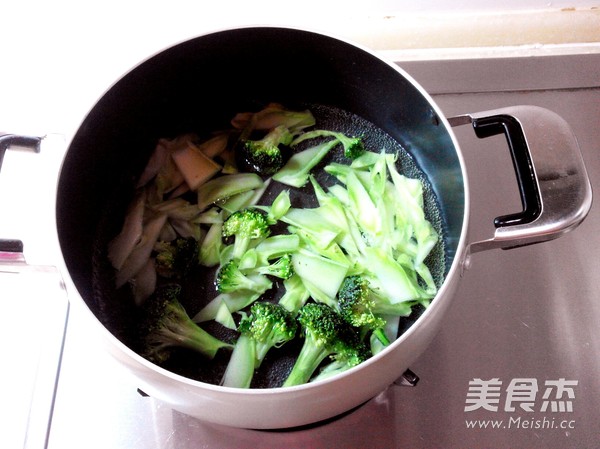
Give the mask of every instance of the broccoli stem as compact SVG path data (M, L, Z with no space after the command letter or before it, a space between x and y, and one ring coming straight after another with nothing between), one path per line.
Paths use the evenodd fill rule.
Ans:
M223 377L221 384L226 387L241 388L249 388L254 374L256 359L256 351L254 339L242 333L238 339L232 352L231 357Z
M224 348L233 348L230 344L223 342L207 332L190 319L186 319L176 326L170 329L163 329L163 335L168 336L175 342L178 342L178 346L194 350L202 354L210 359L214 358L219 349Z
M294 154L288 161L272 178L281 183L300 188L305 185L308 181L310 170L322 160L338 142L334 140L330 142L325 142Z
M382 328L378 328L374 330L373 329L373 334L384 346L388 346L390 343L390 341Z
M248 236L239 235L238 233L235 238L233 246L232 258L239 261L249 248L252 238Z
M336 260L332 260L307 250L300 248L297 252L292 255L292 261L295 273L301 278L305 286L315 300L330 305L333 309L337 308L336 296L341 284L346 276L349 268L349 263L344 264Z
M236 173L218 177L211 180L199 187L197 191L198 204L198 208L201 212L218 201L222 201L234 195L247 191L261 188L264 182L257 174L251 173Z
M279 301L279 304L287 310L295 315L306 302L311 295L304 285L301 278L295 274L290 277L290 278L283 281L285 292Z
M268 264L269 260L281 257L281 256L295 252L299 247L300 241L298 236L293 234L281 234L269 237L259 243L255 248L258 258L258 262L264 265Z
M285 381L282 386L285 387L300 385L308 382L310 378L324 359L332 352L324 346L320 345L314 341L312 337L308 334L292 370Z

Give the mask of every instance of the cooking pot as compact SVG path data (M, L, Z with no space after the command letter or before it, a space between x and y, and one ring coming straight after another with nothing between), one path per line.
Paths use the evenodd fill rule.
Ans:
M550 240L579 225L591 207L591 188L575 137L563 119L548 110L530 106L521 106L446 119L425 90L398 66L357 45L327 35L299 29L271 27L247 27L211 33L178 44L155 55L133 69L109 89L87 115L70 143L59 177L56 212L58 236L66 270L77 292L70 300L84 305L94 317L90 332L101 334L104 348L132 373L140 390L179 411L210 422L245 428L286 428L318 422L349 410L377 395L395 381L426 348L438 330L472 252L494 248L509 248ZM425 175L438 203L442 222L446 264L440 289L431 304L398 339L376 356L345 373L322 381L289 388L236 389L205 383L164 369L137 355L124 338L131 301L126 298L111 303L115 310L107 311L105 298L124 295L123 291L108 291L97 278L96 261L104 258L106 239L116 234L137 178L159 138L195 131L210 131L221 128L237 112L256 109L272 101L291 107L299 105L327 105L355 114L374 124L403 146ZM524 210L496 219L496 233L485 241L468 241L469 208L469 186L460 148L451 127L470 123L479 137L505 133L511 151Z

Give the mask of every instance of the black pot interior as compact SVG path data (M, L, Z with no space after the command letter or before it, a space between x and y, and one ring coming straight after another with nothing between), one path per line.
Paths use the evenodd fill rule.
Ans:
M57 203L57 222L60 244L70 275L83 299L110 331L125 340L127 321L114 316L129 316L126 292L116 292L94 278L96 260L103 260L106 241L118 233L124 211L133 193L134 183L159 138L170 137L189 132L206 133L225 127L236 112L258 110L270 102L278 102L289 108L321 105L349 112L373 124L410 154L427 179L437 206L444 243L445 272L450 267L461 233L464 210L464 187L460 164L452 140L426 98L394 68L373 55L339 40L304 31L276 28L247 28L216 33L190 40L159 53L140 65L115 84L98 102L86 117L71 143L60 175ZM104 307L108 296L117 311L107 315Z

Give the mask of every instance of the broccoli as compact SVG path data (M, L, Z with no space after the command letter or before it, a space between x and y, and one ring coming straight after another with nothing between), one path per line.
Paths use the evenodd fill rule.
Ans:
M328 130L312 130L301 135L292 142L294 146L305 140L321 137L334 137L338 142L342 144L344 151L344 156L350 159L356 159L365 152L365 147L361 137L350 137L341 132L337 132Z
M300 310L297 318L304 336L304 342L297 359L290 373L283 384L284 387L299 385L308 382L321 363L329 356L336 358L358 361L353 329L332 309L323 303L307 303Z
M234 128L239 129L246 129L267 130L275 128L277 126L285 126L292 134L296 134L305 128L315 125L316 121L310 110L296 111L285 109L282 105L274 103L270 103L263 109L257 112L244 112L236 114L231 121Z
M197 190L197 206L199 211L202 212L212 205L221 203L231 198L236 195L252 190L258 190L264 188L265 182L260 176L255 173L230 173L212 179L201 185Z
M239 268L239 264L237 260L233 259L222 265L217 273L215 281L216 288L219 293L228 293L240 290L247 290L255 292L263 292L270 288L272 284L266 276L261 274L253 274L245 275Z
M181 286L177 284L168 284L159 287L154 294L144 305L144 313L140 328L142 343L141 355L153 362L159 364L164 362L169 358L172 347L182 347L196 351L210 359L214 358L219 349L233 349L233 345L222 341L210 334L193 322L182 305L179 301Z
M250 315L241 320L238 327L240 334L221 384L230 387L249 388L255 370L259 367L270 349L279 347L295 337L298 325L293 315L287 311L280 305L267 302L256 302L251 306Z
M273 276L282 279L288 279L292 276L294 272L292 264L292 258L291 254L285 254L278 259L274 262L268 265L263 266L259 266L256 271L260 274Z
M279 300L279 304L287 310L295 315L296 315L301 308L310 297L310 293L303 283L301 277L294 273L290 278L284 280L283 284L285 291Z
M198 262L200 265L208 267L213 267L218 265L220 261L221 252L223 248L222 233L222 222L216 222L211 224L206 234L199 247Z
M162 277L179 279L185 276L198 261L199 246L197 241L192 237L185 238L179 237L172 241L160 241L155 244L154 249L156 253L155 260L156 273Z
M270 260L275 259L284 255L297 251L300 244L300 240L298 236L293 234L278 234L267 238L261 241L255 248L257 256L257 263L264 265L268 264Z
M345 278L338 292L338 300L340 312L343 319L351 325L368 331L372 331L381 343L387 346L390 342L383 330L386 323L384 319L375 315L372 310L376 305L375 301L370 293L368 280L359 275L353 275Z
M283 167L272 176L272 179L279 182L290 186L299 188L305 185L308 181L311 170L322 161L329 152L339 143L334 139L330 141L320 143L293 154Z
M361 155L365 152L365 148L362 139L359 137L349 137L341 133L337 133L336 137L340 142L343 145L345 158L346 157L350 159L355 159Z
M355 333L350 333L347 342L346 349L331 356L332 361L320 369L319 373L311 379L311 382L315 381L319 381L341 373L361 363L371 357L372 353L368 345Z
M259 210L248 208L235 212L223 223L222 232L222 237L234 237L233 250L232 257L239 260L244 254L248 248L252 240L267 238L270 234L270 230L268 221L266 215Z
M284 126L278 126L270 130L261 140L242 140L240 148L236 154L238 163L241 169L263 175L268 176L273 174L279 170L283 165L284 161L284 155L280 146L290 144L293 138L289 130Z

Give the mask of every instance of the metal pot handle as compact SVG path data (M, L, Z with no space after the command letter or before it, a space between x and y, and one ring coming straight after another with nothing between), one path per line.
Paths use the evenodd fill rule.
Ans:
M493 238L471 243L469 249L471 253L497 248L508 249L546 241L556 238L578 226L589 212L592 202L592 189L577 141L570 127L562 117L547 109L535 106L514 106L505 108L452 117L448 119L452 127L471 123L477 136L483 138L502 133L506 136L511 153L520 191L523 210L514 214L497 217L494 221L496 228Z
M40 151L40 144L43 138L39 137L29 136L25 136L0 132L0 168L1 168L5 152L8 148L12 146L29 149L35 151L36 153Z

